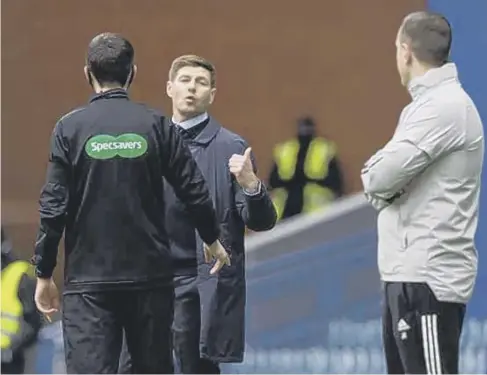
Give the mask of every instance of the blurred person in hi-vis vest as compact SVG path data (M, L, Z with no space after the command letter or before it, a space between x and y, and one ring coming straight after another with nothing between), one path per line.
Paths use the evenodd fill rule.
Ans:
M316 136L316 124L312 118L306 117L298 121L297 137L276 145L273 153L274 161L269 180L269 186L272 190L272 197L279 219L284 219L302 213L309 213L321 209L343 194L343 179L337 155L337 149L335 144L328 139Z
M34 272L33 268L28 262L18 259L13 252L11 244L6 238L3 226L1 232L1 338L1 374L20 374L24 372L25 361L24 356L25 349L34 343L41 326L41 317L36 308L34 300L35 284Z

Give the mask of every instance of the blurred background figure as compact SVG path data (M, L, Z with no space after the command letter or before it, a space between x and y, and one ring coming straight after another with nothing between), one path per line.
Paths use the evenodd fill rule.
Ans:
M3 226L1 232L1 328L1 374L20 374L24 372L25 359L24 354L26 349L35 342L41 326L41 318L37 311L34 301L35 281L33 274L33 267L27 262L18 259L13 252L11 244L6 238Z
M285 219L301 213L309 213L323 208L337 198L342 196L344 190L342 174L339 164L336 145L331 141L325 138L317 136L315 121L310 117L305 117L298 120L297 137L274 146L274 161L269 180L269 186L272 191L272 197L279 219Z

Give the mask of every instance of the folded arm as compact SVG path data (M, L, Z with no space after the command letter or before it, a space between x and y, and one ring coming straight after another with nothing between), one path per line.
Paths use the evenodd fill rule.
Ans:
M402 194L405 188L413 179L424 171L432 162L462 146L464 142L464 133L455 120L455 114L447 109L438 110L433 104L425 104L406 117L394 136L387 144L366 162L361 174L365 195L387 201L393 200Z

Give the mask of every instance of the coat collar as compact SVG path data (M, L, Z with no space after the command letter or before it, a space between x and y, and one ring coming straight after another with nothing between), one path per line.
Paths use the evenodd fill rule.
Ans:
M178 123L173 116L171 120L173 124L180 126L184 129L187 130L200 124L206 121L209 117L207 112L205 112L197 116L184 121Z
M116 88L118 89L113 89L98 93L93 94L90 98L89 102L91 103L98 100L103 99L129 99L128 94L126 90L121 88Z
M425 92L432 88L441 84L445 82L454 80L458 80L458 74L456 66L454 63L447 63L440 67L432 69L427 72L422 76L414 78L408 85L408 90L412 98L415 99L420 96Z
M190 142L193 143L206 146L207 145L214 139L220 130L222 126L211 116L209 116L209 121L206 127L197 135L195 139Z

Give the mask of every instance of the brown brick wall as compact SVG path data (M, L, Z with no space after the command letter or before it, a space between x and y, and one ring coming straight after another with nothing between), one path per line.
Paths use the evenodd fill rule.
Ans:
M184 53L199 53L215 62L218 72L218 93L213 112L223 124L247 138L257 155L262 177L267 175L273 144L294 135L295 119L302 114L311 114L317 119L321 133L337 141L345 170L348 191L360 190L359 170L366 157L388 139L394 128L398 113L408 98L399 83L395 67L394 41L396 30L403 16L410 11L424 8L424 0L303 0L191 1L148 0L124 1L2 0L2 219L8 223L17 245L31 252L37 219L36 204L44 177L50 132L60 115L85 101L90 93L82 73L86 45L94 35L103 31L121 32L134 42L139 73L131 91L133 98L166 110L170 108L165 93L167 71L173 58Z

